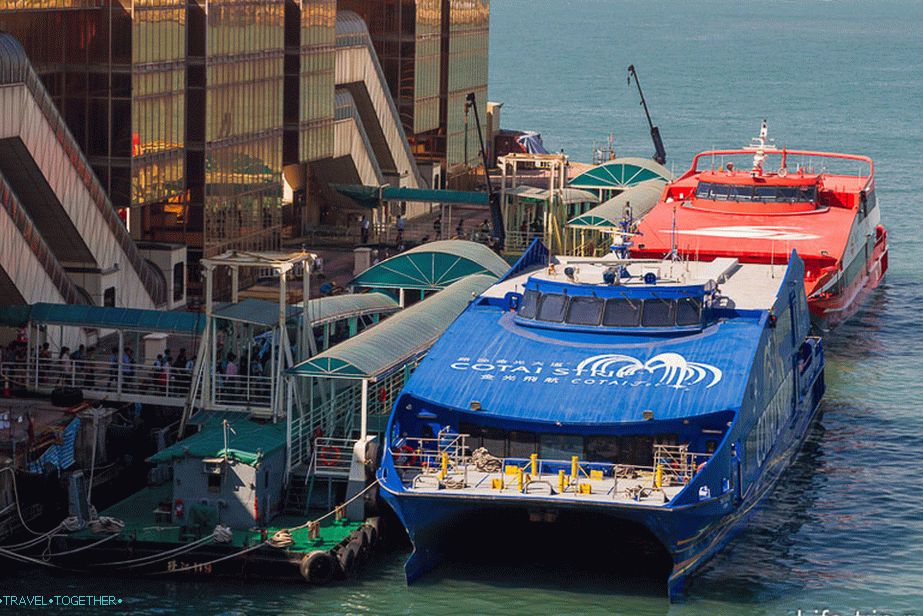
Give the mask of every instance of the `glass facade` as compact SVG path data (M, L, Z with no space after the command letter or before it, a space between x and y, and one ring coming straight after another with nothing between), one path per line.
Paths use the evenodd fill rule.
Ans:
M334 128L335 52L336 0L300 0L300 62L298 130L298 161L303 162L313 161L331 156L333 152Z
M186 223L185 139L186 19L185 0L134 0L131 28L132 42L131 74L132 80L128 113L131 119L131 204L141 217L143 226L150 234L156 227L166 230ZM124 107L125 101L120 97L114 104Z
M258 250L279 249L281 239L282 153L284 65L284 0L208 0L206 18L204 139L204 256L212 256L230 249Z
M448 81L446 99L446 137L445 152L447 173L450 181L453 177L467 173L468 167L479 164L479 148L475 125L472 119L467 130L467 161L466 148L465 98L469 92L474 92L483 127L486 118L489 29L489 0L444 0L448 5L449 20L448 29L448 56L443 58Z
M405 132L410 136L438 129L439 124L442 18L442 0L339 0L338 7L342 10L351 10L360 15L366 23L382 67L401 117Z

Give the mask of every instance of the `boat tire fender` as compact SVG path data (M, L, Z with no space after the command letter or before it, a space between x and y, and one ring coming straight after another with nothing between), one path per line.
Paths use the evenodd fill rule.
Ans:
M349 542L338 551L337 559L340 566L341 574L345 577L350 577L353 573L358 552L358 548L354 542Z
M306 554L300 564L300 573L306 582L316 585L324 585L330 582L336 573L339 565L327 551L317 550Z

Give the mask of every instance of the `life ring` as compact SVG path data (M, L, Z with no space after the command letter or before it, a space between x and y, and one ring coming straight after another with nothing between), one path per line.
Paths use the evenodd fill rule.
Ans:
M339 460L341 452L339 448L335 446L320 446L318 449L318 461L323 466L335 466Z
M411 446L404 444L396 450L401 454L394 457L395 465L398 466L414 466L417 464L418 458L415 451Z
M317 585L323 585L329 583L336 573L337 567L337 563L327 551L316 550L305 555L300 564L299 569L302 576L306 582Z

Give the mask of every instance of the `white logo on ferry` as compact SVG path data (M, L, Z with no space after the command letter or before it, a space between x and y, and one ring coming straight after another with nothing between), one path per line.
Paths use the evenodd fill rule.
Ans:
M630 377L645 373L653 375L660 373L659 384L679 388L695 385L710 377L710 381L706 388L716 385L722 379L722 371L713 365L688 361L682 355L675 353L663 353L650 358L645 362L630 356L615 354L598 355L582 361L577 368L577 372L590 372L594 374L612 374L618 378Z
M676 230L676 234L681 235L746 239L759 239L779 241L791 241L816 239L820 236L799 231L797 227L771 226L727 226L723 227L709 227L697 229L681 230ZM660 231L666 233L673 233L670 229Z
M687 361L685 357L676 353L661 353L645 361L630 356L618 354L606 354L589 357L574 367L567 366L564 362L553 362L460 357L449 365L451 369L461 371L471 371L481 374L480 379L529 382L558 383L570 379L569 383L586 385L645 386L668 387L683 389L708 381L706 388L711 388L722 380L722 371L713 365Z

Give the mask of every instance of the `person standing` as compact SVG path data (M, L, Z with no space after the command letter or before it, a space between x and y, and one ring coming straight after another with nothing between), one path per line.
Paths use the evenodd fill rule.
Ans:
M364 215L362 215L360 220L361 238L361 244L367 244L369 239L370 222L368 218Z
M442 217L440 213L436 218L433 223L433 229L435 237L437 240L441 238L442 230Z
M397 232L396 239L396 244L399 245L403 243L404 234L405 228L405 220L403 214L399 214L397 218L396 225Z

